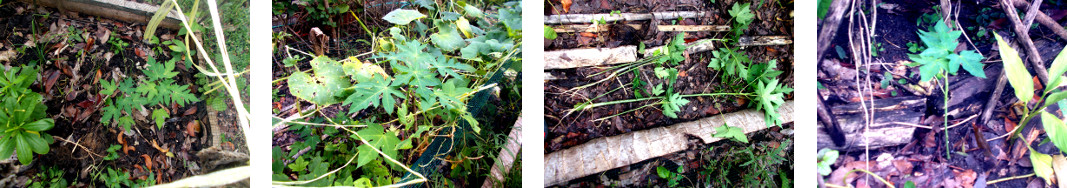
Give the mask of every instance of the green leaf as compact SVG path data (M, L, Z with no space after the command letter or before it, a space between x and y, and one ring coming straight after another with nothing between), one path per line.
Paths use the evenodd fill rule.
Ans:
M734 18L737 23L744 25L751 23L755 15L751 12L750 7L750 3L746 3L742 4L735 3L732 7L728 12Z
M829 175L832 171L830 166L836 162L839 155L839 151L827 148L824 148L819 150L817 155L818 159L817 167L819 173L823 176Z
M162 109L157 109L155 110L154 110L151 116L154 120L157 125L158 129L162 130L163 125L165 124L165 120L170 117L169 113Z
M677 118L676 112L680 112L683 106L689 102L687 99L682 98L679 94L675 93L671 93L669 96L665 97L665 100L662 105L664 115L673 118Z
M950 56L950 61L956 61L960 63L964 69L968 71L968 73L980 78L986 78L983 68L984 64L980 62L983 57L979 54L972 50L968 50L964 51L961 51L958 56Z
M396 9L385 15L383 19L391 23L399 25L405 25L409 24L412 20L421 19L427 16L415 10L400 9Z
M145 68L143 72L149 79L151 81L162 79L169 79L177 76L178 72L173 71L175 64L175 60L173 59L169 61L162 63L157 63L155 59L151 57L149 57L146 63L149 66Z
M1061 91L1048 95L1044 102L1044 107L1046 107L1061 101L1064 99L1067 99L1067 91Z
M337 96L346 88L350 87L351 83L345 76L339 63L325 56L315 57L311 62L314 73L314 77L305 73L297 71L291 74L288 80L290 91L293 95L301 99L320 105L328 105L340 102Z
M824 19L829 9L829 7L833 0L818 0L817 5L817 15L819 20L820 20Z
M102 89L100 90L100 94L109 95L113 93L117 88L117 85L114 83L107 80L101 80L100 84Z
M460 63L454 59L450 58L446 56L438 56L435 61L431 61L431 66L438 72L440 76L444 77L449 75L456 78L463 78L463 76L455 72L455 70L459 70L469 72L474 72L477 70L472 66L464 63Z
M430 35L431 42L435 45L441 49L446 52L450 52L460 48L466 44L454 25L452 24L443 24L438 26L438 32Z
M730 126L724 123L725 124L716 128L716 132L711 136L715 137L731 139L740 142L744 143L748 143L747 137L744 133L744 131L742 128Z
M0 156L4 156L5 159L11 156L11 155L14 151L16 146L16 142L12 135L8 134L0 138Z
M1055 146L1061 150L1067 150L1067 125L1064 124L1064 122L1054 115L1046 111L1042 111L1041 118L1044 129L1048 134L1048 138L1052 141Z
M393 132L385 132L384 128L380 125L374 124L370 124L365 128L357 132L358 136L366 140L368 144L361 145L356 149L359 151L357 159L357 168L362 166L376 159L380 155L372 149L371 146L375 147L386 155L394 159L397 159L397 155L400 144L399 138ZM351 137L358 139L355 134Z
M41 136L40 134L27 132L23 131L25 132L21 132L22 136L22 137L26 139L28 145L33 153L42 154L46 154L49 150L49 146Z
M663 84L661 83L652 88L652 91L654 96L658 96L663 93L664 93Z
M1045 93L1048 93L1059 86L1060 82L1062 82L1062 76L1067 70L1067 55L1067 50L1062 50L1053 61L1048 71L1049 79L1047 86L1045 88Z
M289 164L287 166L295 172L303 172L306 168L309 163L310 162L303 159L305 158L301 157Z
M1033 92L1034 88L1030 73L1028 72L1016 50L1010 47L998 34L994 33L999 48L999 52L1004 66L1004 70L1009 82L1014 89L1017 98L1024 103L1029 102L1033 97Z
M779 106L784 103L784 93L788 93L791 89L784 87L780 87L777 85L778 80L772 80L770 83L764 84L762 80L757 83L756 95L757 105L757 110L763 111L765 115L765 122L767 123L768 127L781 124L782 120L779 119L780 115L776 112Z
M22 126L22 128L31 131L35 131L40 132L44 131L49 130L54 126L54 120L50 118L46 119L40 119Z
M430 73L430 69L422 62L409 62L404 64L399 64L395 63L391 65L399 72L394 81L393 86L403 85L405 84L417 87L423 87L436 86L441 84L441 80L437 78L434 74Z
M553 40L557 38L558 37L557 34L552 27L545 25L544 28L544 38L549 40Z
M1030 159L1032 163L1033 168L1036 175L1044 179L1046 184L1047 185L1051 184L1051 180L1053 174L1052 161L1052 157L1049 155L1041 153L1036 151L1029 147L1030 155Z
M122 148L122 146L120 145L111 145L107 150L107 151L109 154L102 159L107 160L113 160L119 158L119 156L116 151Z
M33 154L31 150L29 138L28 138L23 134L17 134L13 137L15 137L16 143L16 149L17 157L20 163L24 165L29 164L32 160Z
M670 70L662 67L657 67L655 68L654 69L654 73L656 77L661 79L666 77L669 76L670 76L670 71L667 70ZM673 69L672 67L671 69Z
M130 127L135 123L131 116L125 116L123 117L122 117L117 120L117 124L124 127L126 131L132 130L131 129Z
M156 84L153 82L144 82L146 83L141 83L141 85L135 89L136 92L148 99L156 99L156 95L160 93L159 92L156 88ZM164 103L164 101L158 100L150 100L153 102L160 103Z
M351 105L349 108L349 114L355 113L371 106L379 106L379 105L385 109L387 113L392 114L397 100L393 97L402 98L406 98L406 96L395 88L390 85L390 81L383 77L374 77L371 81L362 82L354 86L355 88L355 92L347 97L344 101L343 105Z
M670 177L671 173L671 172L664 167L662 166L660 166L656 168L657 174L660 178L666 179Z
M484 15L483 11L476 7L468 3L464 7L463 6L465 15L470 16L474 18L482 18Z

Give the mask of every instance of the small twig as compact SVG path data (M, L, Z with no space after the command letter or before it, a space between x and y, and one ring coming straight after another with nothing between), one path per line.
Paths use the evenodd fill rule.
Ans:
M57 136L53 136L53 138L69 143L73 144L78 147L82 148L84 150L88 153L96 156L103 157L105 156L98 154L97 154L93 152L89 149L86 147L75 142L73 142ZM95 161L95 156L94 159Z
M1031 177L1035 175L1035 173L1031 173L1026 175L1009 177L1005 178L998 179L986 182L987 185L990 185L1001 182L1006 181Z

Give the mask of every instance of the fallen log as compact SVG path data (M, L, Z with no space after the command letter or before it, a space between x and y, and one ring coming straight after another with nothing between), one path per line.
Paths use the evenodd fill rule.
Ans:
M710 136L715 132L715 128L727 123L731 126L742 128L746 134L768 128L764 121L764 114L754 109L748 109L741 111L702 118L694 121L640 131L609 137L598 138L577 146L547 154L544 158L545 165L544 178L544 185L550 186L564 183L573 179L579 178L632 164L687 149L687 136L699 137L705 144L715 142L723 139ZM794 114L793 101L784 102L778 110L783 122L792 122Z
M564 24L587 23L591 23L595 21L613 22L620 21L632 21L658 19L662 20L664 19L693 18L700 17L705 15L708 13L701 11L674 11L672 12L638 13L597 14L575 14L553 15L545 16L544 21L545 24Z
M57 8L62 10L78 12L86 14L128 22L147 24L151 18L160 7L131 1L117 0L20 0L22 2ZM172 29L178 29L181 23L177 17L176 11L172 10L160 24L161 27Z
M865 132L866 126L865 115L859 103L853 103L831 107L832 111L837 119L840 129L839 131L845 135L845 143L841 145L835 145L827 132L828 127L819 122L817 132L817 147L848 151L862 150L868 145L871 149L905 144L911 141L916 127L910 125L918 125L925 113L926 98L915 96L907 96L884 99L876 99L873 106L867 106L872 112L873 120L869 128Z
M590 66L609 65L636 61L638 57L637 54L637 46L630 45L613 48L590 48L572 49L549 51L544 52L545 69L564 69ZM738 45L744 47L770 45L785 45L792 44L792 40L785 36L763 36L753 37L748 36L739 38ZM689 54L712 50L715 48L713 42L719 39L702 39L688 43L685 52ZM657 50L664 46L650 48L645 50L644 56L650 56Z

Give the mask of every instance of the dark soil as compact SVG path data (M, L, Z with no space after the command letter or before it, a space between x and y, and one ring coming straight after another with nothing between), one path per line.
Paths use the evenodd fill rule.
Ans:
M632 82L634 74L626 73L589 88L568 92L572 88L605 79L603 75L592 77L587 76L603 70L594 66L570 69L549 70L545 72L559 79L546 81L545 88L545 118L547 130L545 152L549 153L574 146L595 138L617 135L629 132L694 120L719 114L732 112L752 107L751 100L743 97L703 97L689 98L690 102L678 114L678 118L665 117L658 105L599 121L594 120L620 113L646 105L653 101L604 106L591 110L569 113L574 106L600 95L604 96L592 102L604 102L636 98L629 85L612 93L608 92ZM682 20L679 25L729 25L732 21L727 11L735 1L720 1L711 5L705 1L623 1L611 2L594 0L590 1L574 1L569 14L584 13L608 13L612 10L634 13L668 11L711 11L713 16ZM682 94L687 94L741 91L744 82L737 78L721 79L723 73L707 67L708 61L712 56L710 51L690 55L677 67L679 75L674 88ZM792 19L789 15L793 5L767 2L761 5L752 2L756 19L744 36L792 36ZM751 58L754 63L763 63L777 59L779 70L785 72L778 77L783 85L793 87L793 45L775 46L758 46L739 50ZM591 47L609 47L622 43L604 34L600 34L603 39L587 38L576 33L559 33L559 38L546 43L545 51ZM641 30L635 40L640 40L649 47L659 46L677 33ZM727 32L688 32L685 40L728 38ZM652 68L641 68L643 82L648 82L647 90L664 81L654 78ZM630 24L641 24L647 26L653 22L669 25L672 20L656 20L652 21L631 21ZM545 6L556 8L545 13L562 13L560 5L554 2ZM791 100L793 95L788 95L786 100Z
M915 139L906 145L871 150L869 159L873 162L877 156L888 155L915 167L904 172L887 169L876 169L875 173L899 186L908 181L918 182L917 187L932 187L944 185L958 185L969 179L977 186L996 179L1029 174L1033 171L1023 143L1017 139L1008 143L1003 139L989 140L989 154L976 143L975 130L988 140L1007 134L1006 124L1015 125L1022 117L1011 110L1011 104L1016 102L1011 86L1007 86L999 97L990 120L984 123L973 121L948 130L949 141L953 152L951 160L945 157L945 133L921 128L913 135ZM916 94L900 88L904 85L894 84L886 88L879 86L884 72L899 68L910 62L907 42L922 44L916 31L927 30L927 26L917 26L916 21L924 13L937 13L932 8L937 2L921 2L890 0L882 3L893 9L879 8L876 33L878 42L884 49L873 59L884 66L872 66L871 86L875 89L875 99ZM963 8L959 11L959 23L971 42L963 37L959 39L962 47L956 49L977 50L985 56L986 70L1000 67L1000 59L992 32L996 32L1013 42L1016 38L1000 7L989 2L954 4ZM829 76L844 73L855 73L856 66L850 58L847 20L844 20L819 69L819 82L827 89L820 89L820 95L826 98L829 106L858 102L862 97L855 96L856 87L854 79ZM1047 66L1063 46L1062 40L1042 25L1030 29L1030 36L1039 50ZM942 128L943 102L941 90L933 87L931 94L927 98L927 108L923 124ZM952 98L962 97L967 98L965 103L986 104L997 77L990 77L985 79L978 79L990 90L971 93L951 93ZM843 152L836 164L831 167L840 170L852 163L868 160L862 148L857 151ZM990 186L1005 187L1023 187L1033 183L1042 184L1040 178L1032 177L1001 182ZM1064 10L1051 2L1047 2L1040 8L1055 19L1062 18ZM918 67L905 67L907 85L915 85L919 82ZM1056 153L1056 148L1050 144L1034 144L1034 149L1043 153ZM951 76L950 83L975 77L961 70L959 75ZM1022 133L1026 134L1040 127L1039 118L1034 118ZM845 59L840 58L834 47L840 47L845 50ZM968 118L949 116L950 124ZM981 29L989 30L983 37L978 34ZM1016 47L1026 59L1024 48ZM883 186L872 179L870 185ZM831 183L840 184L840 178ZM867 75L860 73L861 79ZM823 177L828 180L832 177Z
M35 157L35 167L25 172L26 176L35 175L41 167L54 166L65 172L64 178L70 181L78 180L84 183L95 180L90 176L107 168L128 172L132 178L146 178L151 170L155 175L159 184L202 173L196 153L211 144L211 135L226 134L230 141L242 140L236 146L230 142L222 143L224 150L239 150L247 152L240 129L232 120L235 115L233 108L218 113L221 133L211 133L207 107L204 101L192 103L185 106L165 105L171 116L161 130L145 115L135 113L134 118L136 122L130 135L121 134L122 127L101 124L98 110L104 106L103 101L109 96L99 94L100 80L130 79L141 76L147 57L154 56L161 62L171 57L153 52L154 45L140 42L145 25L120 22L30 5L19 2L11 2L0 7L0 27L9 29L0 30L0 51L17 50L32 39L45 35L54 29L54 38L41 38L35 47L26 48L24 53L17 54L13 60L4 62L4 66L11 67L36 63L41 69L39 79L30 89L42 93L49 117L55 119L55 127L47 132L54 136L79 144L84 148L57 139L48 154ZM176 84L189 85L189 90L199 96L195 75L198 71L178 61L176 71L180 74L175 78ZM97 38L108 31L130 44L120 52L113 53L112 44ZM118 159L106 161L101 157L108 155L107 148L112 145L120 145L118 139L123 139L132 149L125 153L120 150ZM89 35L82 41L68 40L68 28L80 29ZM186 133L186 125L197 120L201 128L199 133L192 135ZM173 37L176 32L160 28L157 34ZM164 152L153 147L153 142L172 153L174 157L167 157ZM149 171L145 156L150 158L153 165ZM46 59L38 59L37 50L42 51ZM105 54L113 54L109 61Z

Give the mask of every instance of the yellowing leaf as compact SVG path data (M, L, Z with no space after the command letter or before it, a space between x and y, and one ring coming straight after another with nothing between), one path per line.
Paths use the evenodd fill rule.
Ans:
M456 24L459 30L466 38L472 38L471 27L471 26L468 20L464 17L460 17L456 22Z
M1039 177L1044 178L1046 185L1051 185L1051 179L1054 174L1052 167L1052 156L1038 152L1029 147L1030 151L1030 159L1032 163L1034 169L1034 173Z

